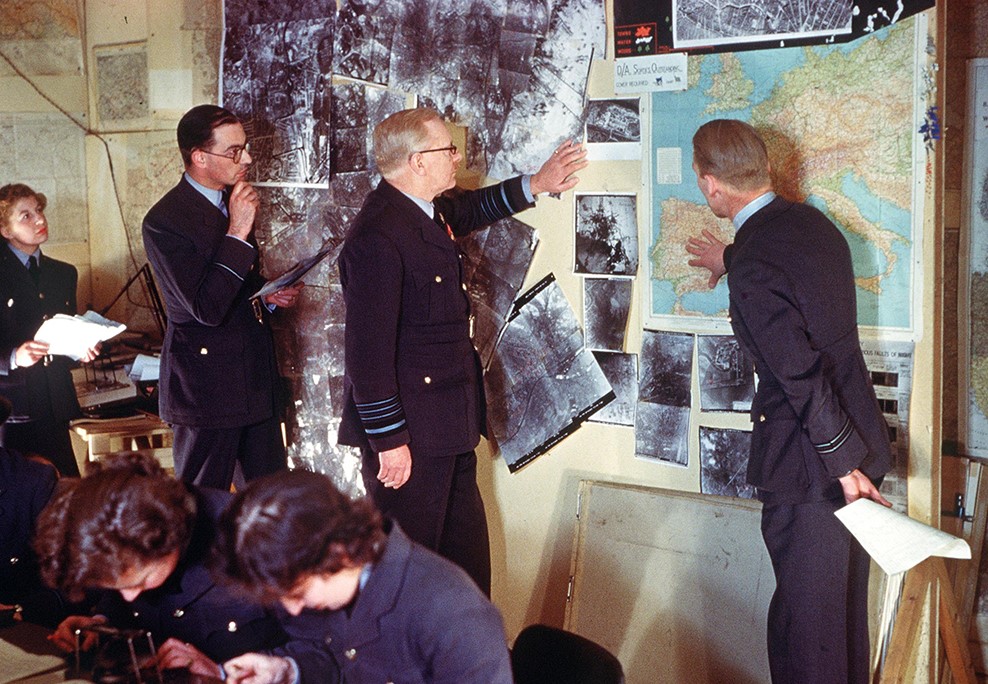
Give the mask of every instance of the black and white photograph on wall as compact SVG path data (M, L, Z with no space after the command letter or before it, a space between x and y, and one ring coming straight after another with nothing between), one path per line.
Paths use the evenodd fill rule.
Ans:
M575 197L576 206L575 247L575 273L608 276L636 276L639 257L636 194L583 194L577 193Z
M697 339L697 347L700 405L701 411L742 412L750 411L755 389L753 364L744 353L735 337L731 335L700 335Z
M639 401L636 409L635 422L635 455L646 460L681 466L688 466L688 452L690 408Z
M626 278L606 278L586 277L584 281L584 327L587 347L594 350L619 352L623 350L632 296L633 280Z
M592 54L603 55L605 18L602 0L561 0L551 3L492 4L487 0L392 2L380 0L342 0L337 23L334 74L382 85L418 96L422 104L433 107L450 120L469 129L465 153L467 167L499 180L534 170L565 139L582 139L584 101Z
M373 158L373 130L376 125L392 114L406 108L406 98L399 93L381 88L354 83L340 83L332 86L332 105L331 186L334 202L340 206L360 208L367 195L380 181Z
M550 449L575 430L588 418L614 399L615 395L592 353L583 346L583 335L574 312L551 273L521 296L498 342L484 378L487 401L489 436L511 472L515 472Z
M693 334L643 330L639 362L639 388L638 397L640 401L688 408L691 403L691 376L694 338Z
M332 101L331 88L334 27L336 13L335 3L324 0L314 3L290 2L275 14L262 10L262 0L227 0L225 6L226 28L222 66L222 103L241 118L251 146L252 164L247 178L253 183L284 183L327 187L330 173L330 126ZM252 16L257 23L246 22Z
M744 498L756 498L756 489L746 482L746 472L751 440L751 432L743 430L718 428L699 426L700 492L706 494Z
M470 299L474 323L472 340L484 367L488 364L498 337L512 309L512 305L519 294L530 267L538 241L537 230L509 216L487 227L456 240L463 256L463 281Z
M590 100L587 106L586 141L589 160L632 160L641 158L641 123L639 98L617 98L611 99Z
M588 419L593 422L605 423L630 427L634 427L634 421L638 387L637 376L637 355L594 350L593 354L605 377L615 393L615 400L605 406Z
M635 419L636 455L644 458L683 465L688 465L688 445L691 392L691 378L694 338L692 334L643 330L639 360L638 402Z

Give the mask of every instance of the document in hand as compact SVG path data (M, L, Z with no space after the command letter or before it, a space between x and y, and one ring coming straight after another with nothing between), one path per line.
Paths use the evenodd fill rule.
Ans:
M93 311L88 311L81 315L70 316L62 314L57 314L43 323L35 335L35 339L50 344L49 355L64 355L76 360L85 356L88 350L100 342L107 340L126 330L126 325L108 319Z
M908 570L932 555L960 559L971 559L971 550L966 541L920 522L868 499L859 499L834 513L869 554L886 573L891 575Z
M337 240L328 240L318 252L298 262L286 272L270 280L255 293L251 298L259 298L278 291L295 283L331 253L338 252L342 246L342 242Z

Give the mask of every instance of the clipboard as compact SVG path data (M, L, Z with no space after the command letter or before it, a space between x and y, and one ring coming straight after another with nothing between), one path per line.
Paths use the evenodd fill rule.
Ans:
M342 245L341 241L331 240L324 244L318 252L299 261L284 273L270 280L255 293L251 297L251 299L261 298L291 285L295 283L331 253L338 252Z

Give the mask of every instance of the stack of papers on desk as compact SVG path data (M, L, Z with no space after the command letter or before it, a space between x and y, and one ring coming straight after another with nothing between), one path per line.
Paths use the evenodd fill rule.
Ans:
M43 323L33 339L50 344L49 355L65 355L77 361L87 354L88 350L101 342L111 338L126 330L126 325L108 319L93 311L88 311L82 315L69 316L64 314L57 314Z

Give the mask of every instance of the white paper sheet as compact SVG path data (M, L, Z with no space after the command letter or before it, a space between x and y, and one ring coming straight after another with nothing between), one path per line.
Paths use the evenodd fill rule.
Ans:
M961 559L971 559L971 550L966 541L913 519L868 499L859 499L834 513L882 569L889 575L906 571L931 556Z

